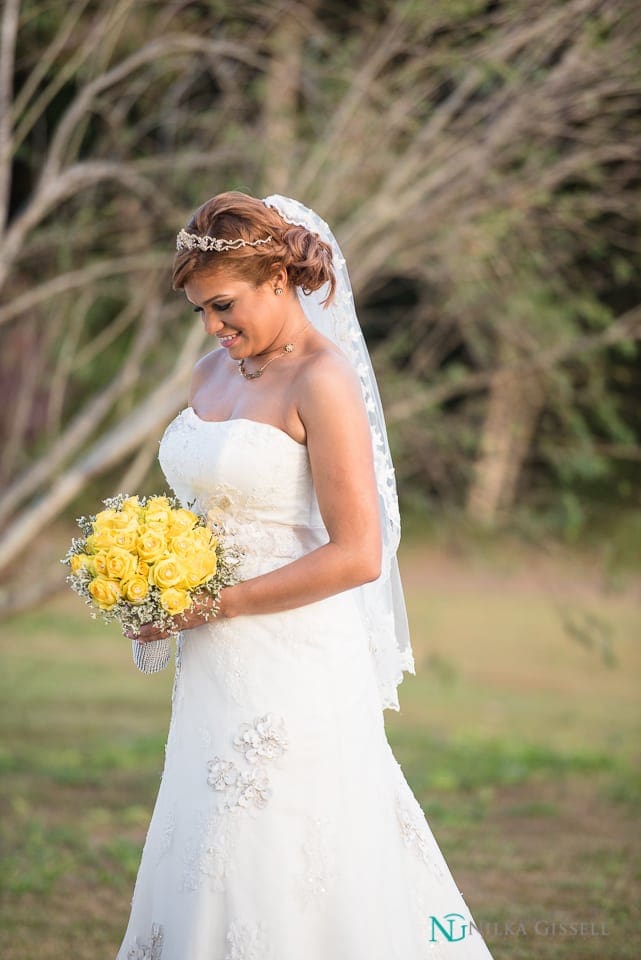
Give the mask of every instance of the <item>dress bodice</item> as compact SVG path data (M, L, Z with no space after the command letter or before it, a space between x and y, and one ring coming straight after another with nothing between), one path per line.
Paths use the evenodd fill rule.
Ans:
M169 424L160 442L159 461L165 477L182 506L190 508L222 527L228 539L239 544L246 553L245 576L273 569L313 549L328 539L319 511L313 484L307 449L282 430L268 423L242 418L220 421L202 420L189 405Z

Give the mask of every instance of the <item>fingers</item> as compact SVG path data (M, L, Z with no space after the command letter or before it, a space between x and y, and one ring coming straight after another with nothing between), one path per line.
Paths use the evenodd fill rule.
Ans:
M169 634L157 631L152 631L147 629L143 626L138 634L130 630L123 630L124 635L129 639L136 640L141 643L147 643L166 638Z

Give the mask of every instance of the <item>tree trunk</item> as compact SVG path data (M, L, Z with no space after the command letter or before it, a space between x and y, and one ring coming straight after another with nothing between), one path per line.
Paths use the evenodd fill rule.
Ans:
M267 193L285 193L288 189L294 161L294 153L298 141L297 132L298 99L300 94L304 47L310 25L303 20L303 11L292 7L282 17L271 38L271 55L270 64L265 76L265 94L263 108L265 159L263 174L263 182ZM317 5L313 1L312 8Z
M506 514L514 504L520 476L544 402L544 390L540 377L535 373L518 373L511 370L500 370L491 379L486 416L483 426L479 453L467 498L466 512L474 521L493 526L501 514Z

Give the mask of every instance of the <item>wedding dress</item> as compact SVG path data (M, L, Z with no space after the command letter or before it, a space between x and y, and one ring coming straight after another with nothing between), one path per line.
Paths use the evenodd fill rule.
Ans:
M215 620L179 634L171 718L161 783L143 851L127 929L117 960L480 960L491 957L417 802L387 741L375 671L355 590L283 612ZM256 576L288 563L327 541L313 487L307 448L273 425L248 419L204 421L188 406L168 426L160 442L159 460L167 480L182 504L223 522L229 539L244 549L242 577Z

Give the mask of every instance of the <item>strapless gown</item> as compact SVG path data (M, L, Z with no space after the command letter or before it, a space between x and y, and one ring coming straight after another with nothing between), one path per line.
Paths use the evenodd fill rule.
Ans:
M439 848L387 740L374 667L354 590L283 612L215 620L179 634L171 718L161 782L141 858L128 925L116 960L480 960L491 957ZM243 546L243 578L279 568L328 540L318 509L306 447L272 425L251 420L206 421L188 406L168 426L160 443L159 460L167 481L182 504L224 521L229 539Z

